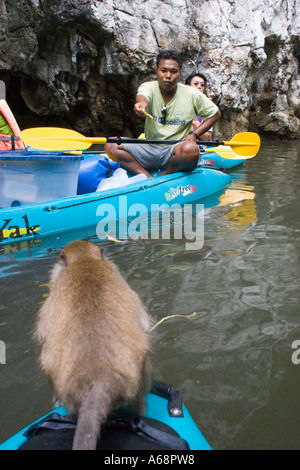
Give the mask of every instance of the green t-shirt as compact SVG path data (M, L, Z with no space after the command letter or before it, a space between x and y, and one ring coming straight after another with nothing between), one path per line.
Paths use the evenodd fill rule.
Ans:
M13 135L13 133L9 125L6 120L2 115L0 112L0 134L9 135Z
M199 115L205 120L215 115L218 109L216 105L197 89L179 83L175 94L171 101L166 105L167 111L165 116L166 120L165 124L162 123L163 114L161 110L164 105L163 98L157 81L144 82L139 88L137 94L145 96L149 101L147 107L147 112L152 115L154 119L146 118L145 125L145 135L146 139L176 140L180 140L192 131L192 122L195 116Z

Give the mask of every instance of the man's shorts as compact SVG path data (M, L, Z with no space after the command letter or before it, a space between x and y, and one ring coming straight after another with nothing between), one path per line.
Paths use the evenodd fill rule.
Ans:
M174 147L179 144L184 142L179 142L179 143L172 145L141 144L127 144L123 143L124 150L131 154L138 162L141 166L147 170L160 169L165 170L169 165L170 160L174 153Z

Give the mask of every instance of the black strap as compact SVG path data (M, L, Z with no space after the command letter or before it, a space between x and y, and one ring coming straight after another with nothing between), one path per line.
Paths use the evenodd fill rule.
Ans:
M182 398L180 390L174 388L170 385L159 381L152 381L152 392L163 397L168 399L168 411L170 417L183 417Z
M107 169L106 178L110 178L112 175L112 166L109 164L108 163Z
M118 418L114 420L110 419L108 423L107 422L108 426L124 427L131 430L131 431L140 436L147 439L160 444L172 450L189 450L189 446L187 442L179 436L175 434L170 434L166 432L156 428L148 424L143 418L131 417L127 417L125 418Z
M32 437L40 431L45 430L51 430L56 431L70 429L75 429L76 425L76 421L72 417L68 416L63 416L59 414L54 412L49 415L47 415L44 419L33 424L25 431L24 436L30 438Z

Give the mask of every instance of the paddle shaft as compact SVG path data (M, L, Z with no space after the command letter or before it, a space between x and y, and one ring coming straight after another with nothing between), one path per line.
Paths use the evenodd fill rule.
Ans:
M117 137L113 138L97 137L62 137L54 137L50 136L45 138L35 138L36 141L42 140L65 141L70 141L85 142L89 144L100 144L111 143L119 145L124 144L154 144L169 145L186 142L182 140L151 140L131 138ZM226 143L219 141L199 141L195 142L199 145L208 145L213 146L226 145L230 145L230 142ZM237 144L240 145L240 143Z
M102 143L114 143L118 145L125 144L153 144L170 145L179 143L188 142L183 140L154 140L127 138L122 137L110 138L85 137L81 138L76 138L77 141L85 142L93 144ZM256 143L243 142L235 141L236 142L230 141L204 141L198 140L195 142L199 145L217 146L222 145L229 145L230 147L243 145L248 146L256 146ZM73 140L75 139L69 138L64 138L63 140ZM60 138L54 138L52 139L60 140Z
M125 138L119 137L115 137L117 138L107 138L106 141L108 143L115 143L119 145L128 143L129 144L159 144L166 145L171 144L169 145L180 143L186 142L187 141L179 140L157 140L137 139ZM225 143L217 141L200 141L195 142L199 145L212 145L210 146L226 145Z

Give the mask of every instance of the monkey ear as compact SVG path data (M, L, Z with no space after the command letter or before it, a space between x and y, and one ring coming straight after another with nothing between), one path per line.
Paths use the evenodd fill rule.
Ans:
M59 256L59 260L63 262L64 265L67 266L67 261L65 256L63 252L61 252Z
M104 258L104 255L103 257L104 253L104 248L100 247L99 246L99 250L102 258Z

